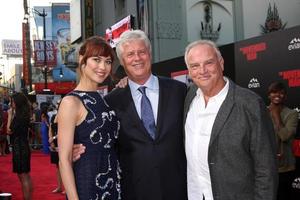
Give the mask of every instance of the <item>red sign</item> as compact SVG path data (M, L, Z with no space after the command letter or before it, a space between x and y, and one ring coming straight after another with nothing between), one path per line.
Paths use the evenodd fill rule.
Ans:
M240 51L245 55L246 55L247 60L249 61L256 60L257 58L257 53L261 51L265 51L266 50L266 46L267 46L265 42L260 42L262 43L255 44L248 46L240 48Z
M57 49L57 41L51 40L45 40L47 41L41 40L34 40L34 53L35 67L44 67L46 64L48 68L49 67L53 67L57 65L57 53L56 55ZM45 59L45 55L46 53L46 57Z
M57 18L61 20L71 21L70 20L70 14L64 13L60 13L62 14L57 14Z
M66 94L73 90L76 86L76 83L74 82L50 82L46 84L48 89L56 94ZM45 84L43 83L35 83L34 85L34 89L38 95L38 93L43 93L43 89L45 88Z
M131 28L131 16L129 15L112 26L110 28L106 29L106 32L105 39L110 43L111 47L115 47L116 44L121 34L127 30L130 30Z
M290 87L300 87L300 70L296 70L298 69L294 70L290 70L284 71L279 72L279 77L280 75L283 79L288 81L289 88Z
M23 78L25 82L25 85L28 85L29 83L29 67L31 67L27 64L30 64L30 59L29 46L30 48L29 24L27 23L22 23L22 38L23 60Z

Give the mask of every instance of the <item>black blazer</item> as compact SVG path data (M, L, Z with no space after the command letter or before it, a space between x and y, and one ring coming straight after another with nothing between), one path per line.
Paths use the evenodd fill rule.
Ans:
M157 133L154 141L146 131L138 115L129 87L115 89L105 97L107 102L116 112L121 122L121 126L119 135L118 148L121 170L121 189L122 199L127 200L187 200L186 179L186 161L183 140L183 110L184 100L186 93L186 87L183 83L167 78L158 77L159 81L159 100L157 122Z

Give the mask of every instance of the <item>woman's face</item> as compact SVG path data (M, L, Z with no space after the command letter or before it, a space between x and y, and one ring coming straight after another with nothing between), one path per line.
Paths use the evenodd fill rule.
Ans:
M270 92L269 97L270 100L272 104L279 105L279 104L283 104L286 98L286 94L284 90L277 90L279 91Z
M100 83L101 83L107 78L111 71L112 65L112 61L111 57L97 56L94 57L89 57L87 60L85 65L82 65L82 72L83 76L93 82Z

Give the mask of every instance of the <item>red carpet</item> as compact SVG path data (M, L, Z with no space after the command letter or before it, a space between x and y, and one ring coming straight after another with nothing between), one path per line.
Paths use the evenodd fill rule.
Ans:
M30 173L33 183L33 200L62 200L66 199L64 194L54 194L50 192L56 188L56 166L50 163L50 156L46 155L39 151L33 151L31 158L31 173ZM12 200L21 200L23 199L22 195L21 186L16 174L12 173L12 163L11 154L4 156L0 156L0 190L3 192L7 192L12 193Z

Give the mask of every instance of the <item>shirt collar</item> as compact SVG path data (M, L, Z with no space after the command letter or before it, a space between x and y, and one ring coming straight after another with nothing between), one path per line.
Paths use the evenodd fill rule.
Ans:
M145 84L141 85L138 84L129 79L128 80L128 84L130 88L131 92L135 92L137 91L139 87L144 86L148 87L147 88L147 89L154 90L158 90L159 88L158 78L152 74L151 74L147 81L146 80Z
M229 82L228 78L224 76L225 85L219 93L212 97L210 97L210 100L214 100L219 99L222 97L227 95L229 88ZM200 88L198 88L196 92L196 96L200 97L204 95L203 94Z

